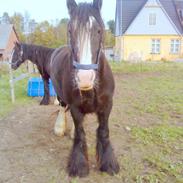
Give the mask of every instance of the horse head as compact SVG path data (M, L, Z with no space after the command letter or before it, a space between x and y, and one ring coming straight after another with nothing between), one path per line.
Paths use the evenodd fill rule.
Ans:
M15 44L14 49L12 54L11 65L12 69L16 70L24 61L23 56L23 47L21 43L15 42Z
M103 43L104 31L104 24L100 13L102 5L102 0L94 0L93 3L82 3L78 4L73 0L67 0L67 5L69 12L70 16L70 20L68 26L69 35L70 39L70 45L72 52L72 63L74 70L74 79L78 87L82 91L87 91L93 89L95 86L97 76L96 75L99 68L100 62L100 54L102 47Z

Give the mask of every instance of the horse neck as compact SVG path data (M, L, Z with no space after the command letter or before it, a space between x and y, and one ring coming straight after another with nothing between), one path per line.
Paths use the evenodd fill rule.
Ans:
M26 54L25 55L26 59L30 60L33 63L37 65L38 65L42 64L43 60L45 62L50 60L51 54L53 53L54 49L50 48L46 48L45 46L45 49L40 47L36 45L25 45L26 52L25 52Z
M36 62L35 57L35 53L34 55L35 50L33 46L28 44L23 44L23 50L24 56L23 54L24 60L24 61L28 60L35 64Z

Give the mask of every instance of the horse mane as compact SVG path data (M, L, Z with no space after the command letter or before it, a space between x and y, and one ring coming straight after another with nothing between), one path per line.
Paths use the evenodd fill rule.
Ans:
M40 54L44 54L48 55L47 54L54 51L55 50L54 48L50 48L38 45L30 44L22 43L21 46L22 44L23 51L28 57L32 57L34 58L38 56Z
M29 60L36 64L36 65L40 65L40 66L44 64L44 62L49 62L51 55L55 49L53 48L46 47L38 45L32 44L21 43L21 46L23 50L23 60L26 61L24 60Z

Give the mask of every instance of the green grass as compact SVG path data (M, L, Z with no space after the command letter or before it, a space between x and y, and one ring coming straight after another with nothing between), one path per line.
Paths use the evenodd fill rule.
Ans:
M183 69L183 64L170 62L163 63L163 62L156 63L150 62L133 63L123 62L110 62L110 65L114 73L136 73L153 72L157 72L170 71L174 71L181 68Z
M142 183L146 182L151 183L159 183L159 180L156 175L152 174L147 174L149 175L137 176L136 179L136 183Z
M16 103L12 104L11 97L9 80L9 76L8 69L5 67L1 67L0 80L0 118L4 117L6 115L17 106L23 105L28 103L32 100L27 96L27 82L28 78L22 80L17 82L15 85L15 102ZM13 72L15 77L19 75L26 70L23 68Z
M121 169L118 175L112 177L102 174L95 170L90 172L90 176L84 179L77 178L68 181L74 183L81 182L101 182L116 183L120 182L129 183L179 183L183 182L183 164L182 160L183 154L182 150L183 148L183 93L183 64L179 63L140 63L136 64L124 63L110 63L112 68L115 73L116 83L116 92L114 98L114 104L113 111L110 118L110 134L111 140L114 145ZM12 105L10 95L9 80L8 75L5 69L0 70L0 118L6 115L17 106L28 104L33 100L26 95L27 79L19 82L15 85L16 103ZM95 144L91 144L94 146L88 150L89 157L95 157ZM59 180L67 181L67 175L64 170L60 174ZM53 183L58 182L58 177L52 177L48 183ZM18 75L23 70L19 70L15 73ZM127 125L130 130L126 130Z
M172 179L176 180L176 183L181 183L183 181L183 177L182 173L183 169L183 162L174 162L168 157L159 153L160 154L155 154L147 156L144 160L149 164L149 166L155 169L154 174L153 173L154 177L155 177L160 180L160 182L170 181Z
M129 78L121 83L122 87L125 87L126 90L132 94L130 95L127 93L123 100L123 102L127 104L130 103L131 105L131 111L127 111L136 115L137 114L133 112L136 111L142 115L146 113L150 114L155 115L161 120L165 122L169 120L173 117L177 121L182 121L183 115L183 85L181 84L183 80L183 64L177 63L169 63L151 64L153 63L148 64L142 63L144 64L135 64L133 65L125 63L119 65L119 70L123 73L128 73ZM142 72L138 69L142 67ZM116 73L117 69L113 68ZM116 68L116 64L111 64L115 65Z
M156 125L156 126L144 128L142 127L132 127L132 137L137 141L136 148L141 149L143 156L143 163L148 169L144 175L139 175L136 177L137 183L150 182L154 183L159 182L165 183L168 182L172 182L181 183L183 180L182 172L183 170L183 166L181 149L183 148L183 127L174 126L170 125Z
M148 100L144 104L146 107L143 106L144 110L149 113L160 114L162 118L167 118L171 116L169 115L177 114L177 116L183 114L183 102L182 104L183 98L183 93L180 91L183 90L183 86L179 84L181 83L182 78L174 77L175 75L170 76L172 75L165 74L164 76L156 77L151 77L147 79L144 79L141 84L141 88L139 88L139 93L141 93L141 95L149 95ZM153 90L153 94L152 96L152 92Z
M183 127L179 127L170 125L159 125L155 126L146 128L138 127L133 127L132 129L132 133L135 138L139 140L145 144L147 144L151 143L165 145L165 144L175 142L175 141L183 139Z
M110 64L114 73L125 73L130 74L137 73L135 74L150 73L163 73L161 72L169 73L158 77L151 77L143 78L139 83L135 82L127 83L127 87L132 90L135 90L138 94L138 98L133 99L132 105L136 109L142 113L146 113L157 114L162 119L167 120L172 114L180 118L180 114L183 114L183 103L180 101L183 101L183 95L182 93L183 89L183 85L180 85L183 79L182 73L183 71L183 64L177 63L177 64L169 62L167 63L140 63L134 64L123 62L118 63L110 62ZM20 103L26 103L29 99L26 94L27 82L27 78L19 82L15 85L16 103L12 106L10 95L9 76L6 68L2 67L0 69L1 78L0 76L0 107L1 105L0 113L0 117L5 115L12 110L14 106ZM18 69L15 73L15 75L19 75L24 69ZM126 96L126 102L129 102L132 98ZM174 74L179 75L179 77L174 77ZM145 95L147 96L146 100L143 100ZM177 73L174 73L175 69ZM170 75L171 71L173 75ZM153 90L153 95L151 94Z
M183 64L179 63L140 63L136 64L120 63L118 66L115 62L111 64L114 72L118 75L116 83L116 94L113 111L114 114L111 119L117 125L125 127L125 126L129 126L131 130L128 133L127 139L130 140L128 148L131 147L125 155L119 158L122 171L116 176L124 182L149 183L179 183L183 182L183 164L182 160L183 154L182 150L183 148L183 85ZM125 143L121 148L125 148ZM124 135L121 131L123 137L124 139Z

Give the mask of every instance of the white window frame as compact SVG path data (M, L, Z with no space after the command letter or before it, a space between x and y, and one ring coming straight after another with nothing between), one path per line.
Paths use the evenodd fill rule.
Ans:
M151 54L160 54L161 52L161 40L159 39L152 39L151 42Z
M173 54L179 54L181 49L181 40L179 39L171 39L170 44L170 53Z
M152 26L156 25L156 13L150 13L149 16L149 25Z

